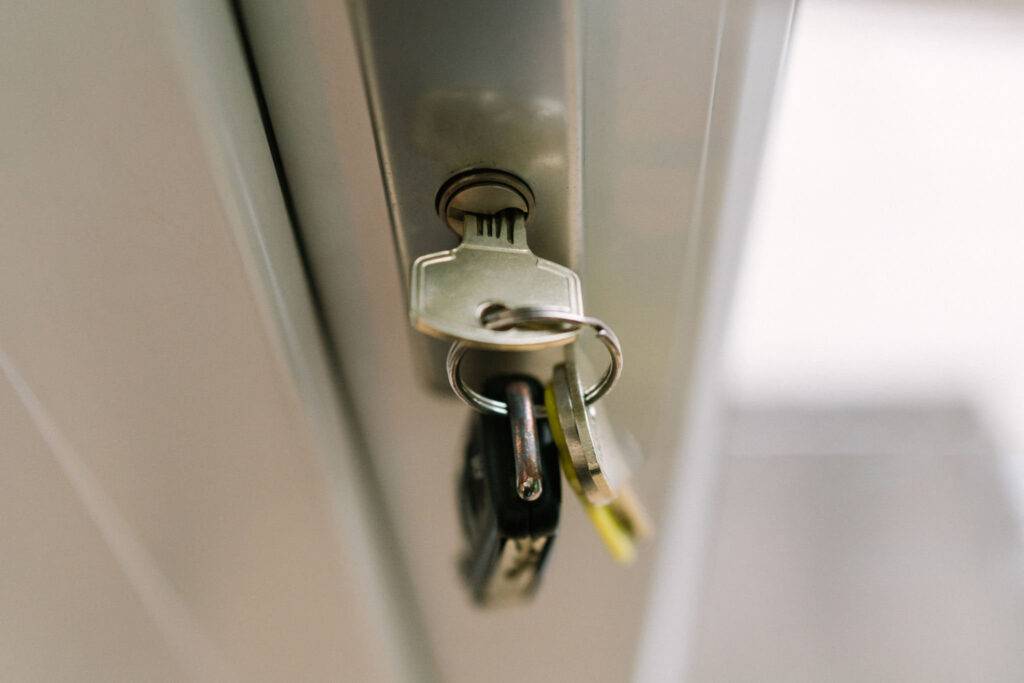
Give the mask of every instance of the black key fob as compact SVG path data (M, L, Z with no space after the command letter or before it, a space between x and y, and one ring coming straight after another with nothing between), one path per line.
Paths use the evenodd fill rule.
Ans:
M472 426L459 485L460 514L467 546L461 561L462 574L475 602L482 605L496 605L524 601L535 593L545 561L553 545L559 518L561 498L561 482L557 448L546 419L536 418L535 430L540 462L541 492L534 500L525 500L517 490L516 459L512 417L474 413ZM536 379L521 374L492 377L485 385L485 395L505 401L507 387L513 382L526 382L536 405L543 405L543 387Z

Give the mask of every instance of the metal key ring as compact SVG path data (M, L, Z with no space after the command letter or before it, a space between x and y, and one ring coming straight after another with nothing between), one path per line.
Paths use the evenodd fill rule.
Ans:
M566 327L578 329L585 326L591 327L610 354L610 364L599 380L584 392L584 400L587 405L594 403L607 393L621 376L623 361L621 345L615 333L598 318L574 314L556 307L524 307L502 310L485 317L484 324L488 327L499 330L532 324L555 323L562 332ZM452 389L461 400L480 412L505 416L509 413L506 402L484 396L467 385L461 375L461 363L465 354L471 347L463 340L455 340L447 353L446 367L449 383ZM534 413L539 417L547 417L544 405L537 405Z

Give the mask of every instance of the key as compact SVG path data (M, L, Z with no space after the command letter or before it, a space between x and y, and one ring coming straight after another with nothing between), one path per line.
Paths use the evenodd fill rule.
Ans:
M556 415L565 441L570 463L584 495L589 502L595 505L603 505L609 503L617 496L620 486L629 476L628 469L617 451L605 448L606 435L602 434L604 423L597 418L597 408L585 404L583 387L578 368L576 345L566 346L564 362L555 366L552 373L551 386L553 405L547 408L549 417Z
M436 337L463 340L473 346L498 350L531 350L566 344L576 338L573 331L557 332L550 329L530 329L490 330L481 325L481 315L496 307L515 308L523 306L554 306L571 313L582 314L583 309L580 279L571 269L535 256L528 247L524 212L515 209L508 209L490 217L467 213L463 218L463 238L461 244L453 249L422 256L414 262L410 284L410 320L417 330Z
M475 414L459 486L460 513L466 546L461 562L463 577L474 601L480 605L493 606L522 602L535 595L543 568L553 546L560 513L561 489L557 448L546 420L533 420L533 425L513 424L524 419L522 408L513 406L510 417ZM498 376L485 383L485 393L511 401L540 402L543 388L535 379L523 376ZM533 439L538 465L538 489L531 499L523 495L522 479L517 473L517 461L522 455L515 442L518 438Z
M539 497L543 489L537 428L534 414L532 386L525 381L514 381L507 384L505 388L512 439L516 481L516 491L520 498L527 501L534 501Z
M551 430L560 454L560 462L566 478L610 554L619 562L629 564L636 558L636 542L653 534L653 527L649 516L628 480L629 473L614 435L595 408L584 406L581 387L577 390L572 384L579 384L574 345L566 348L566 362L555 367L552 380L545 392L545 402ZM589 490L583 482L591 482Z

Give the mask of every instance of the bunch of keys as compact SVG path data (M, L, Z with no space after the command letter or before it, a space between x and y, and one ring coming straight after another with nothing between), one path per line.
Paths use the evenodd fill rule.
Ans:
M554 526L518 527L505 523L520 514L547 521L553 518L540 514L541 504L557 507L543 492L557 483L558 476L534 467L542 476L533 482L523 452L548 452L559 461L566 478L614 558L627 563L635 556L635 540L650 534L650 522L629 486L629 470L593 404L609 391L622 374L623 354L618 338L601 320L584 314L579 276L572 270L536 256L527 246L526 223L534 199L525 183L502 172L486 171L456 177L440 192L438 210L463 239L457 248L419 257L414 264L410 281L410 318L416 330L453 341L447 357L448 380L456 395L482 415L467 456L461 491L464 527L470 548L463 571L475 598L481 603L505 602L510 594L527 597L536 590L537 578L553 542ZM523 352L558 346L565 348L565 360L555 367L542 401L534 379L518 380L531 386L528 416L524 418L522 397L514 399L499 385L488 383L484 394L470 388L461 376L461 361L470 348ZM576 344L581 328L591 327L610 355L611 364L594 385L584 390L579 371ZM532 424L533 448L526 448L519 435ZM487 511L470 490L489 490ZM512 464L512 469L495 465L492 459ZM548 446L541 443L540 434L550 434Z

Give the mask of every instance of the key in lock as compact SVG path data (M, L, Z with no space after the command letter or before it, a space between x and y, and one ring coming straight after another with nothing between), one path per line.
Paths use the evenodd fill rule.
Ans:
M575 338L575 332L521 328L502 330L487 329L481 322L481 315L495 307L551 306L576 314L583 313L582 294L578 275L569 268L536 256L528 247L526 225L532 198L526 185L511 176L495 172L477 172L453 180L455 187L443 188L439 208L450 227L461 228L462 242L456 248L419 257L414 263L410 280L410 319L416 330L437 337L462 340L473 346L498 350L530 350L566 344Z

